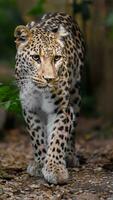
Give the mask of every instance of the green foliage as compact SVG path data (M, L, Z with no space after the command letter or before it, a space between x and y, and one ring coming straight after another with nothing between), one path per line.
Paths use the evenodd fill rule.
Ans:
M18 9L17 5L16 4L16 0L0 0L0 49L1 47L0 57L1 63L4 62L6 63L10 61L10 66L12 62L13 64L14 58L14 54L15 50L14 39L13 33L16 26L22 22ZM8 84L0 84L0 107L4 108L6 110L15 112L20 114L21 113L20 104L18 96L18 91L16 87L12 84L10 83L6 83Z
M105 21L106 27L108 28L107 35L109 39L113 40L113 9L107 16L106 20Z
M27 13L30 15L36 15L40 14L40 15L44 13L44 6L45 0L37 0L36 5Z
M113 26L113 11L109 13L106 19L106 25L110 27Z
M0 107L5 108L3 109L13 112L17 112L15 113L20 114L21 112L21 108L19 99L18 94L19 93L17 88L14 86L10 84L8 85L1 84L3 85L0 85Z
M11 60L11 58L15 50L14 39L13 33L16 26L18 24L22 21L18 11L18 9L16 4L16 0L0 0L0 46L2 50L0 54L0 59Z

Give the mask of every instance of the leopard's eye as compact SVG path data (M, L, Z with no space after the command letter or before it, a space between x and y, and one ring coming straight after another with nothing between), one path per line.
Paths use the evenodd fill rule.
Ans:
M41 63L41 60L39 55L32 55L32 57L37 63Z
M60 55L56 55L54 58L54 62L56 62L60 60L61 58L61 56Z

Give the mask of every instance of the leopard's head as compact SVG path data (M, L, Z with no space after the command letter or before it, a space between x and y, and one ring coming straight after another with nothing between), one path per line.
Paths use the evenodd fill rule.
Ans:
M38 25L31 28L31 29L26 26L19 25L15 30L14 35L16 38L15 42L16 42L17 51L16 60L16 64L15 75L17 80L30 80L38 84L37 85L37 86L44 87L48 86L52 86L57 83L57 82L60 78L62 75L62 70L64 70L66 63L67 56L66 54L64 42L65 38L68 34L68 33L64 28L63 26L60 26L57 32L52 32L46 31L42 28L38 27Z

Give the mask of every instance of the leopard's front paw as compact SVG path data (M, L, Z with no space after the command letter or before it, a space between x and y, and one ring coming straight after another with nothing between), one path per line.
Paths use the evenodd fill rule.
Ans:
M68 172L65 166L61 164L57 164L56 162L56 164L52 163L48 164L48 163L42 168L42 172L46 181L50 183L57 184L62 184L67 183L68 179Z
M34 161L30 163L27 168L27 173L28 173L32 176L39 177L37 176L42 177L42 172L41 171L42 167L41 164L40 164L37 162Z

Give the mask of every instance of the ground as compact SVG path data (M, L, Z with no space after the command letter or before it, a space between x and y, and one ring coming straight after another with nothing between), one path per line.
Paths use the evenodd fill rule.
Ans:
M77 132L77 138L76 142L77 150L80 161L80 166L77 168L69 169L70 176L68 184L55 186L47 183L45 181L43 178L38 178L30 177L26 172L27 163L28 164L32 157L32 150L29 137L19 128L11 130L7 132L5 137L0 141L0 200L113 200L113 134L110 135L107 131L108 137L102 135L106 135L106 129L109 130L108 126L101 128L102 120L92 120L81 118L80 121ZM113 129L111 127L110 131L113 133Z

